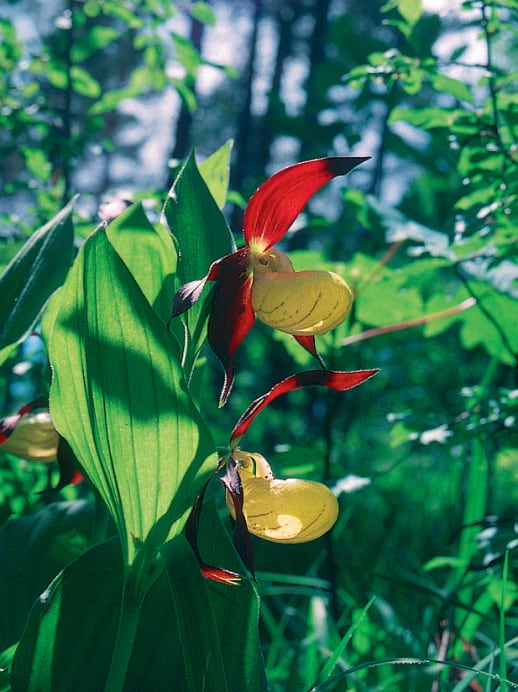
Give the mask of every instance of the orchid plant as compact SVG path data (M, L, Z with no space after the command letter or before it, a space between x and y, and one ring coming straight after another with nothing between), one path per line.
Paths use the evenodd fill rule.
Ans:
M252 536L287 544L314 540L331 529L338 515L338 500L324 484L302 479L276 479L264 455L243 450L240 443L254 419L277 397L302 387L317 385L343 392L374 376L376 369L349 372L328 370L317 352L315 336L333 329L347 317L354 295L345 281L333 272L294 269L288 256L276 247L311 197L332 178L349 172L365 158L330 158L304 162L284 169L261 185L246 207L243 224L244 247L237 249L220 209L225 201L230 147L225 147L199 167L191 155L179 175L164 206L162 223L150 224L141 205L133 205L110 223L103 222L84 242L61 287L49 301L40 326L53 370L50 399L31 403L0 423L0 447L26 458L59 458L61 477L57 487L85 479L106 508L120 540L98 544L62 571L33 610L13 662L12 675L19 689L66 690L81 680L82 688L114 690L150 685L149 647L156 643L154 675L186 689L264 689L256 621L258 597L244 567L254 576ZM199 355L206 340L224 368L220 407L226 403L235 381L235 353L256 319L291 335L318 360L320 368L288 376L252 402L230 432L225 453L219 453L203 417L203 403L192 382ZM71 206L38 234L29 251L6 271L23 285L22 272L37 271L42 283L53 268L45 248L72 244ZM203 502L209 481L219 475L233 527L233 547L213 504ZM226 588L238 584L231 597L237 605L233 627L243 633L237 640L228 633ZM14 339L0 344L5 351L31 330L39 311L35 309ZM81 614L86 637L80 641L72 638L72 619ZM96 668L85 675L85 651L95 650ZM51 660L44 653L50 641L55 652ZM32 297L25 291L22 299L30 304ZM236 657L246 663L236 668Z

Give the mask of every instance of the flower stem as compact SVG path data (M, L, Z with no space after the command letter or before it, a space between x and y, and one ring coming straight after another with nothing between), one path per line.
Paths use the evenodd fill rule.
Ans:
M112 658L109 671L104 690L108 692L119 692L123 690L136 635L142 603L144 599L144 594L135 588L135 583L130 574L130 579L126 579L122 599L118 626Z
M471 297L457 305L439 312L427 315L411 320L391 325L373 328L350 336L342 340L341 345L345 346L389 333L424 325L436 320L442 319L453 316L477 304L476 298Z

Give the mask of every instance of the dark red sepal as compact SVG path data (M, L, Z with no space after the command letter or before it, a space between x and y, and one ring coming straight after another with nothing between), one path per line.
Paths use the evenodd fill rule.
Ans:
M227 464L225 475L220 478L232 500L236 516L234 524L233 539L234 545L243 562L255 579L253 548L243 510L243 491L241 481L237 469L237 464L231 456Z
M192 281L182 285L173 298L173 303L172 312L170 320L184 313L199 299L207 281L207 277L204 277L203 279Z
M198 301L207 282L218 280L220 269L220 265L224 265L227 260L234 255L230 255L215 261L210 267L206 276L201 279L190 281L182 285L178 290L173 299L172 313L170 320L184 313Z
M252 421L264 408L281 395L306 386L323 386L338 391L344 391L359 385L377 373L380 369L347 371L313 370L300 373L291 376L278 383L265 394L253 401L238 420L232 432L230 439L230 445L234 447L239 439L244 435Z
M301 162L283 169L265 181L251 197L245 211L243 222L244 237L247 244L257 244L263 252L282 239L296 218L313 195L335 176L344 175L370 157L330 157Z
M200 566L200 570L203 576L211 580L230 585L238 585L242 578L238 573L218 567L207 564L201 556L198 544L198 535L201 512L204 497L209 482L208 480L197 497L185 526L185 535Z
M217 282L213 294L211 311L208 324L208 343L224 368L224 381L218 405L222 406L226 403L234 381L234 367L235 355L240 343L253 326L255 318L251 302L251 294L253 277L249 270L250 265L248 248L243 249L221 260L218 269Z

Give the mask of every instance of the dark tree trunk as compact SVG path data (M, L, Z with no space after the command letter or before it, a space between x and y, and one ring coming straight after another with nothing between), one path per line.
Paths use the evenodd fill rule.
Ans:
M189 151L192 145L191 136L191 130L193 119L193 114L182 101L182 105L176 122L175 143L170 158L180 160L185 158ZM197 20L192 19L189 39L196 50L201 54L202 43L205 25ZM186 85L190 88L194 95L196 95L196 84L195 79L186 80Z

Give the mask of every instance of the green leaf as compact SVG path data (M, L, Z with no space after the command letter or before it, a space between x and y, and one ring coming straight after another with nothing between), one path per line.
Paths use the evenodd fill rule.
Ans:
M172 37L177 59L186 70L188 75L193 78L197 76L198 69L202 62L200 54L191 41L177 33L173 33Z
M198 21L207 24L211 26L215 26L216 22L216 17L213 9L207 2L197 1L192 3L188 10L191 16Z
M3 557L0 563L0 651L17 642L22 634L26 620L34 600L66 564L83 552L88 546L92 530L93 506L85 500L51 503L42 510L31 515L10 519L0 530L0 551Z
M171 315L172 300L174 295L174 276L176 271L177 255L172 238L167 229L160 225L154 226L149 222L141 203L129 207L126 211L109 224L106 231L108 239L128 268L150 304L165 324Z
M12 667L12 663L17 647L17 643L0 653L0 692L12 692L12 687L11 687L9 671Z
M147 540L151 551L180 532L195 498L217 462L210 434L188 394L181 370L179 345L152 308L130 273L109 242L104 231L100 229L85 242L61 292L61 305L51 337L50 354L54 375L51 391L51 414L58 430L67 439L89 478L102 496L119 530L128 564L132 563L140 545Z
M235 247L232 236L224 217L197 167L193 153L191 153L175 181L164 207L164 215L170 230L175 238L179 253L178 272L177 270L178 286L190 281L201 279L206 275L212 262L234 251ZM192 365L206 337L206 321L208 316L203 300L199 300L182 318L189 335L186 358L186 373L190 375Z
M73 65L70 70L70 74L74 91L83 96L90 98L98 98L102 92L100 83L94 78L84 69L77 65Z
M440 92L448 93L458 99L469 103L473 103L473 95L470 88L466 83L443 74L439 73L429 74L434 89Z
M221 645L224 651L228 690L239 690L245 692L265 692L266 683L258 629L259 617L259 597L253 583L247 579L243 579L239 585L230 587L210 581L206 582L210 602L217 624ZM215 501L205 502L200 521L199 544L202 556L209 564L220 566L243 574L244 567L236 552L229 534L219 516Z
M190 548L182 536L162 547L166 568L152 585L142 605L124 689L156 690L176 689L188 692L234 690L253 692L265 690L262 662L258 643L256 602L251 597L252 587L232 587L213 584L204 580ZM12 671L13 688L20 692L58 692L103 690L112 656L123 587L122 561L118 542L110 541L97 546L68 566L55 580L34 606L16 654Z
M95 25L90 29L86 35L74 40L72 48L72 60L76 63L82 62L96 51L105 48L119 37L120 33L115 28L108 26Z
M371 326L386 326L421 317L423 313L423 304L419 291L411 286L401 286L395 278L376 277L363 287L356 301L356 317L361 323Z
M438 569L448 568L452 567L457 569L458 568L465 568L467 564L466 560L460 557L450 556L439 556L433 558L427 562L423 566L423 572L432 571Z
M476 307L463 313L464 317L460 334L463 346L467 349L472 349L478 346L482 346L488 354L497 358L503 363L512 367L516 367L516 353L518 353L518 312L516 300L507 295L488 289L482 284L478 284L475 290L478 299L484 310ZM488 313L493 318L489 320Z
M40 148L32 147L24 147L20 150L23 155L28 172L39 180L46 182L50 180L52 169L51 164L45 151Z
M423 7L422 0L395 0L395 3L399 12L405 21L413 27L420 19L423 13Z
M198 169L217 204L221 210L226 202L229 182L230 166L230 157L233 143L230 139L219 149L198 165Z
M34 233L6 268L0 279L0 294L2 298L0 305L0 350L20 342L32 329L50 295L62 284L67 274L72 258L74 231L72 221L72 211L75 199L44 226Z
M34 604L13 662L12 675L12 686L19 692L67 692L71 690L102 690L107 677L116 630L121 599L123 576L120 548L117 541L110 541L97 546L80 557L59 574ZM85 665L88 660L95 661L95 665Z
M197 104L196 97L194 91L185 84L184 80L174 77L171 80L171 84L173 85L181 99L184 105L188 111L192 113L196 110Z
M421 127L424 129L430 129L438 127L450 127L455 119L455 112L441 108L420 108L412 109L400 107L396 107L391 112L388 120L389 124L393 124L394 122L405 121L417 127Z

